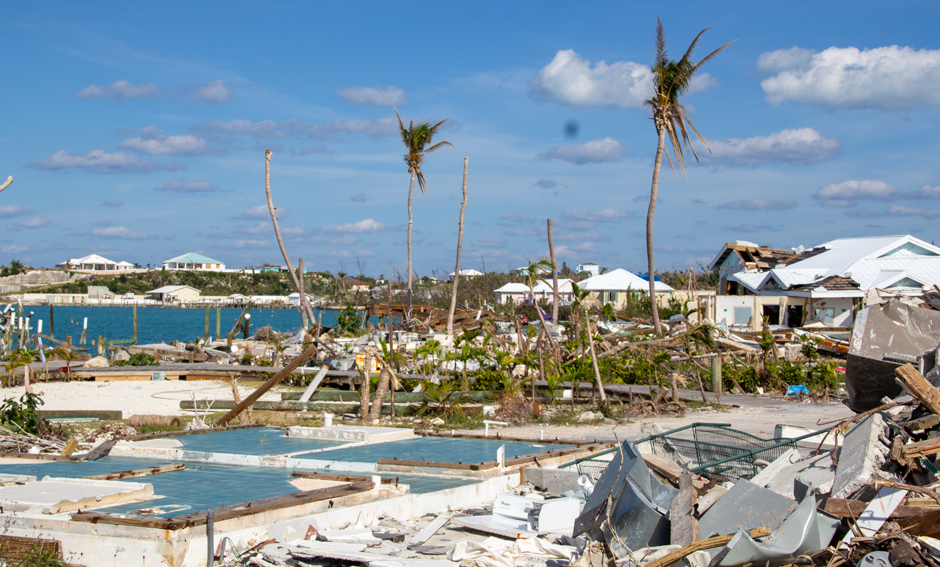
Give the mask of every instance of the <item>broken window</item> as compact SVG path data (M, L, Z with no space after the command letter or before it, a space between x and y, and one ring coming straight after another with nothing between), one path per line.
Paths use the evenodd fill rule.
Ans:
M770 324L782 324L780 317L780 305L762 305L762 314L764 319Z
M750 323L752 315L752 307L734 307L734 325L747 325Z

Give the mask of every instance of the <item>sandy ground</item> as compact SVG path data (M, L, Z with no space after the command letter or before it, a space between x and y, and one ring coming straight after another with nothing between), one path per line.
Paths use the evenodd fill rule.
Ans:
M233 392L228 382L203 380L197 381L169 381L59 382L37 383L33 384L34 393L42 392L44 403L41 409L50 410L122 410L125 419L135 414L181 415L193 415L192 411L180 410L179 402L185 400L233 400ZM5 399L13 397L17 398L23 394L23 387L11 388L0 388L0 395ZM280 401L280 390L275 389L265 394L261 400ZM239 391L242 399L255 389L240 386Z

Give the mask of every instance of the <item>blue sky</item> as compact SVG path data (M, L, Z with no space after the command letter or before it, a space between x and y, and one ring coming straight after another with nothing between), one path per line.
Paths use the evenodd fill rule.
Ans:
M699 57L731 40L738 40L705 67L684 104L711 148L677 180L664 165L655 224L657 268L685 268L709 260L725 242L741 239L784 248L814 245L836 237L911 233L931 242L940 212L940 140L940 41L934 29L940 15L936 2L727 2L719 4L618 2L458 3L406 2L314 3L304 2L5 3L0 125L0 177L16 179L0 196L0 261L46 266L91 253L147 265L195 250L236 268L281 262L264 197L264 149L272 149L272 192L289 253L310 268L378 276L405 272L408 178L393 105L407 122L448 120L438 137L455 145L427 156L428 199L415 196L415 269L422 275L453 270L463 157L470 157L463 267L504 270L548 254L544 220L552 217L558 260L645 271L644 227L657 134L641 101L648 97L657 12L663 19L671 55L679 57L701 28L711 27L700 42Z

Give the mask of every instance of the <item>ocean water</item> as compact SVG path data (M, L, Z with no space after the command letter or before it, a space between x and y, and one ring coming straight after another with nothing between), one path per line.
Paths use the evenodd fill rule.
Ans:
M87 336L89 343L100 335L109 340L131 339L133 335L133 308L112 306L53 306L54 328L54 339L65 340L65 335L71 335L73 344L77 344L81 335L83 319L88 318ZM175 308L151 306L137 306L137 332L138 344L144 344L176 340L191 342L197 337L202 338L205 332L205 308ZM251 309L250 314L251 333L265 326L270 326L278 332L298 332L302 324L300 312L295 309ZM42 333L49 335L50 306L24 306L26 312L33 311L30 328L36 333L38 319L42 321ZM242 308L221 308L221 337L225 336L231 329L241 312ZM337 311L324 310L321 323L325 326L334 326ZM209 337L216 336L216 308L210 308L209 319ZM321 311L315 309L315 315L319 317Z

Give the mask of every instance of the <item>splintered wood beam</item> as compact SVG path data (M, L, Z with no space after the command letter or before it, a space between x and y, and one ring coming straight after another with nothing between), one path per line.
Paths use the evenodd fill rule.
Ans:
M268 391L276 385L309 359L317 354L319 348L315 345L304 351L276 374L248 396L239 404L228 413L215 423L216 425L223 426L253 404Z
M697 551L719 547L727 545L736 534L731 535L727 535L711 537L706 539L695 541L648 564L644 567L666 567ZM750 530L750 537L757 538L770 536L772 532L767 527L759 527Z
M935 414L940 415L940 392L928 382L912 364L908 363L895 369L895 375L904 385L906 389L928 409Z

